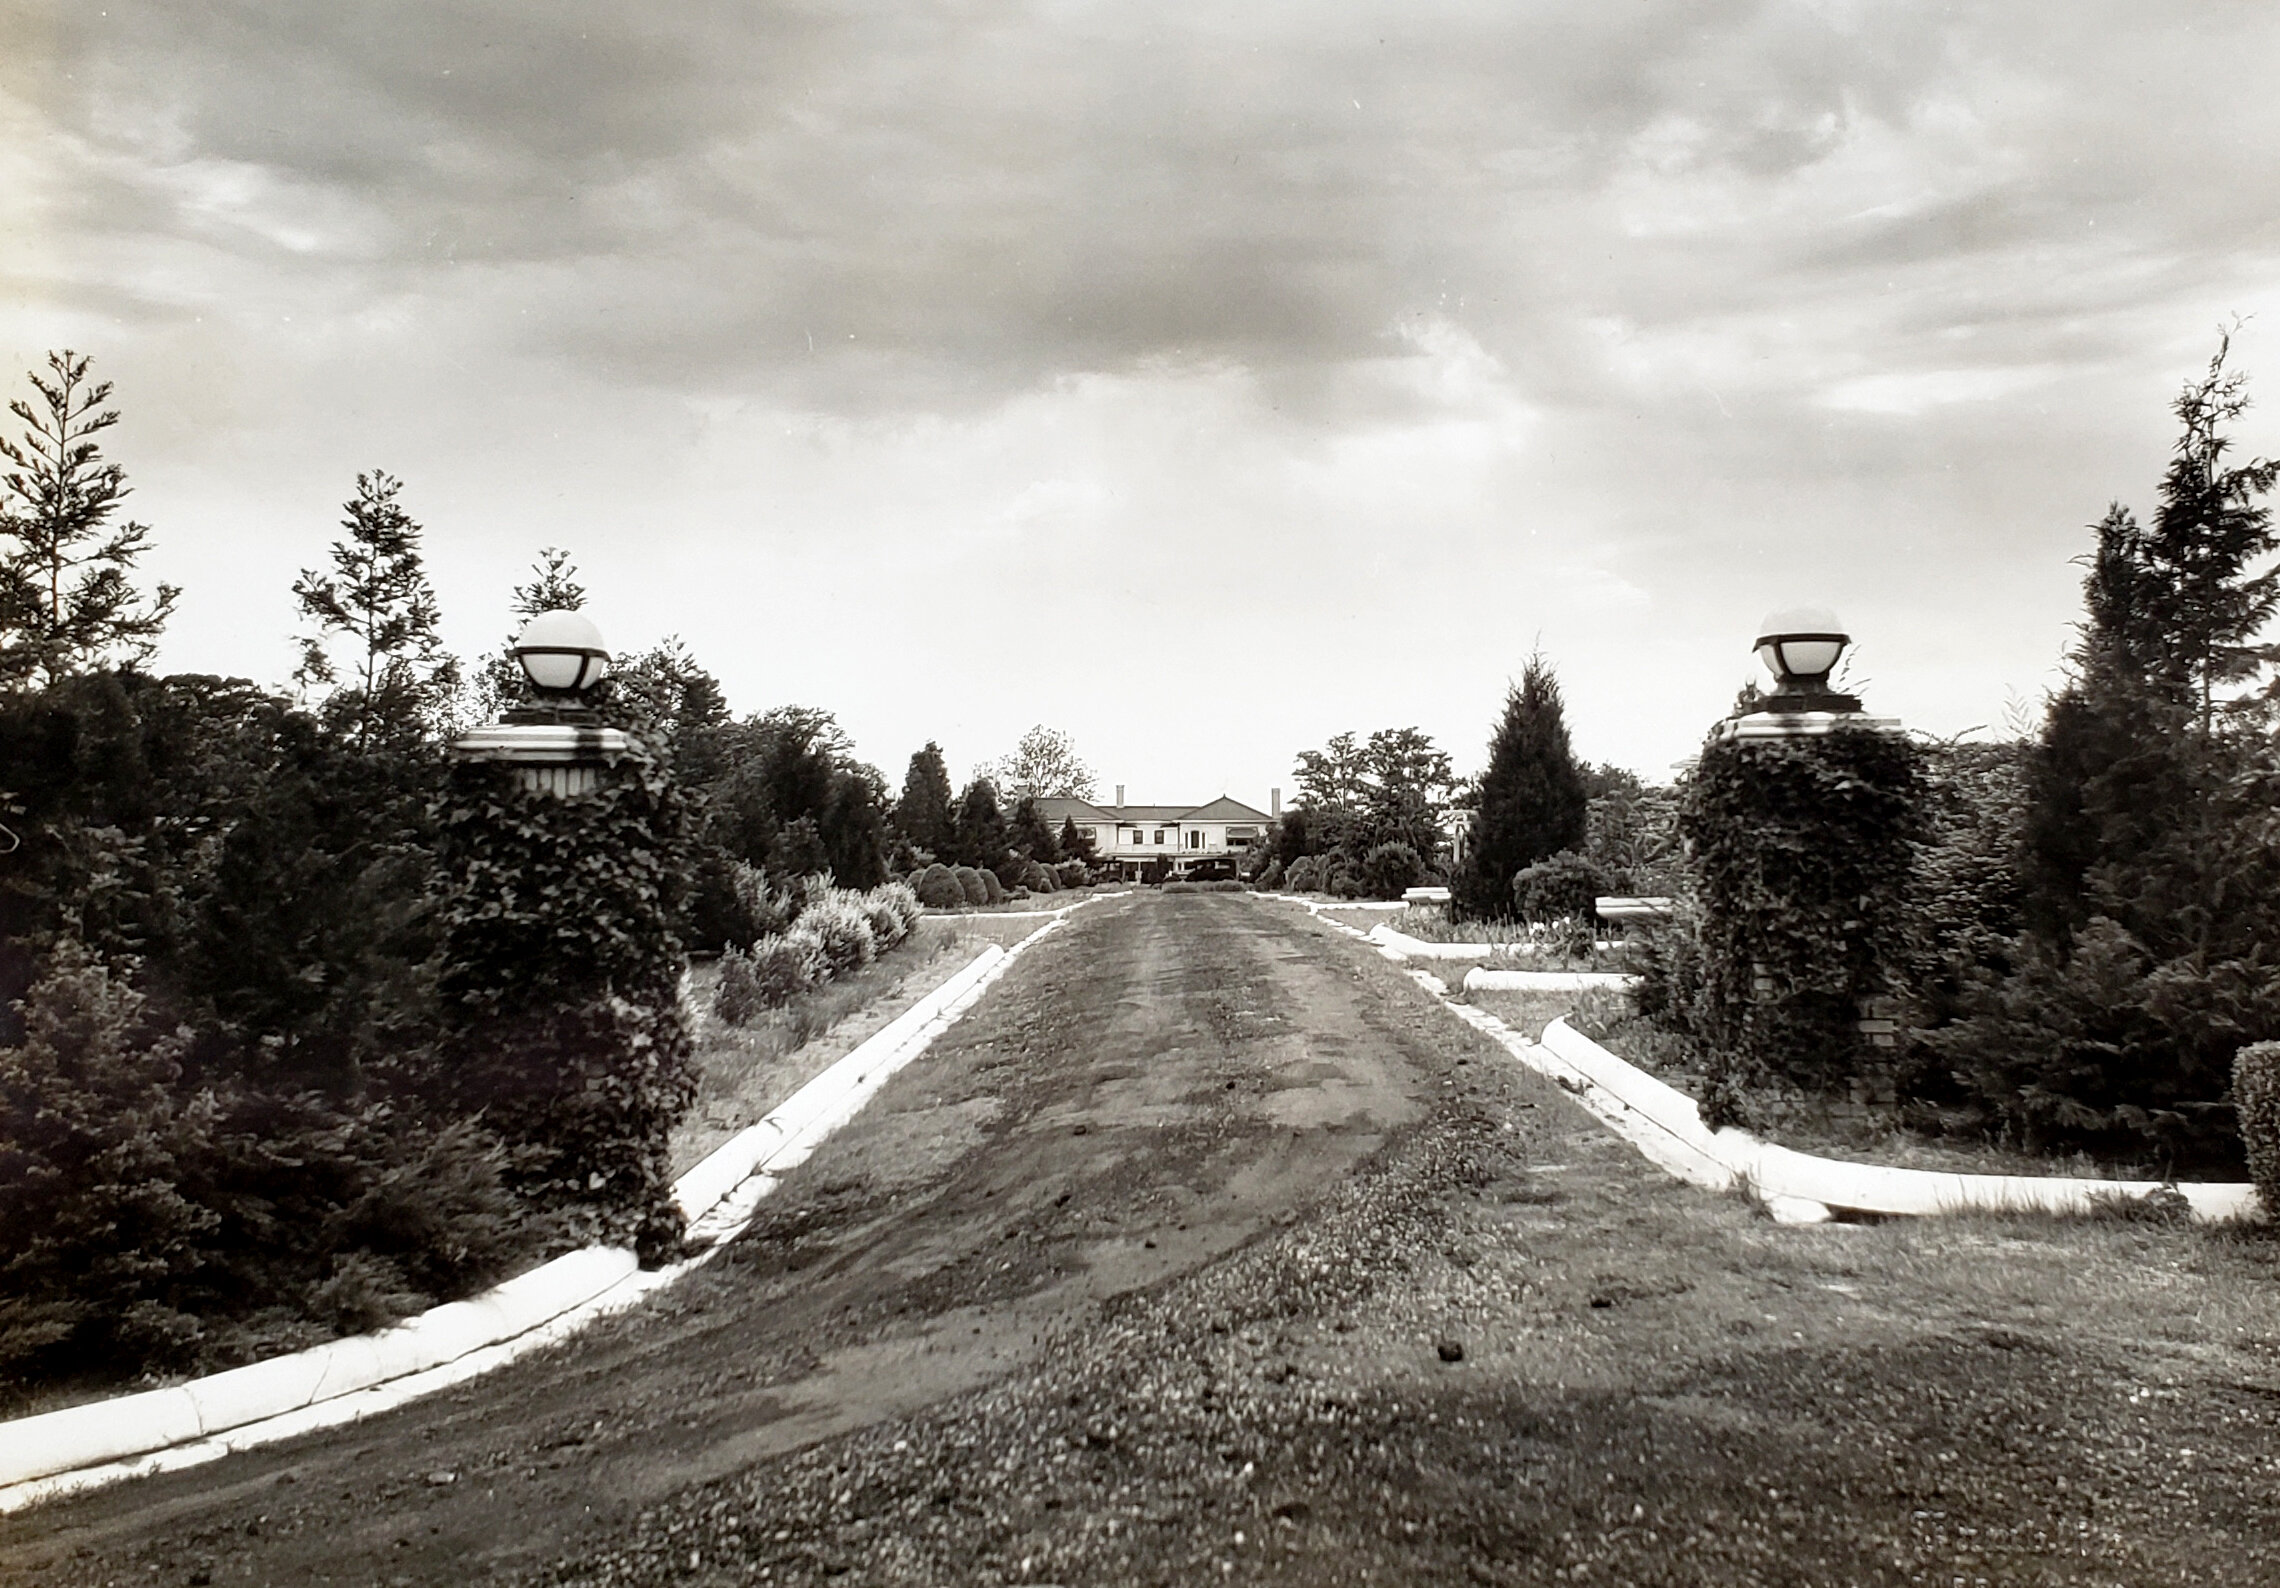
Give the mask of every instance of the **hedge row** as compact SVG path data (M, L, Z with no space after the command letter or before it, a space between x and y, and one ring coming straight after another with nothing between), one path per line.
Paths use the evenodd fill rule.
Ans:
M763 1009L779 1007L796 996L833 979L854 973L903 941L923 913L919 895L905 883L891 882L863 893L820 884L807 888L798 915L784 931L762 935L747 951L731 946L723 955L714 1005L716 1015L733 1024L743 1024Z

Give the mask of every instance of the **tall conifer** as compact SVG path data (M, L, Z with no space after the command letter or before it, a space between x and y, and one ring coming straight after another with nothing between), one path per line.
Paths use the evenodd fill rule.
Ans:
M13 401L9 410L26 426L19 442L0 436L0 458L15 467L0 474L0 683L52 682L117 660L138 661L149 656L180 592L162 583L148 604L141 604L129 576L148 543L149 527L132 521L114 529L110 521L129 492L121 465L102 461L94 436L118 422L118 412L101 407L111 393L110 382L88 382L88 358L66 351L47 355L52 379L28 375L41 402Z
M1508 918L1513 914L1512 881L1520 870L1563 850L1584 847L1588 795L1570 743L1560 690L1549 662L1539 655L1530 657L1519 685L1511 690L1480 783L1478 804L1465 857L1452 879L1452 898L1457 914L1479 918Z
M895 812L896 824L911 843L941 858L948 858L955 843L954 796L941 747L932 740L912 755Z

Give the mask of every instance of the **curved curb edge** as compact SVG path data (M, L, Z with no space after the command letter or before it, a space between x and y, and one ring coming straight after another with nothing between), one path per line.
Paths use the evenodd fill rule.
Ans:
M596 1318L630 1307L721 1253L781 1178L862 1108L879 1088L960 1018L1023 952L1087 904L1120 894L1095 895L1072 904L1010 948L990 943L962 969L675 1181L674 1198L690 1221L687 1239L705 1249L677 1263L645 1272L623 1248L591 1247L563 1255L472 1297L444 1304L374 1334L350 1337L173 1386L0 1422L0 1515L128 1478L197 1465L243 1449L350 1422L473 1378L576 1333Z
M1683 1181L1719 1191L1749 1186L1778 1223L1824 1223L1843 1213L1890 1217L1921 1217L1980 1211L2009 1211L2078 1214L2095 1211L2104 1198L2141 1198L2164 1189L2164 1182L2057 1176L1971 1174L1856 1163L1783 1148L1729 1126L1713 1131L1704 1125L1694 1099L1621 1059L1558 1018L1534 1042L1482 1009L1448 1000L1439 979L1410 973L1451 1012L1556 1084L1659 1168ZM2173 1186L2188 1201L2194 1220L2213 1223L2256 1218L2258 1209L2254 1186L2247 1183L2186 1183Z

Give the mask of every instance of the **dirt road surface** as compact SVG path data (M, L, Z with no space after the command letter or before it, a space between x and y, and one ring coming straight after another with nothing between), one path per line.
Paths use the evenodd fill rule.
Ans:
M1282 905L1237 896L1140 894L1077 914L790 1180L734 1249L647 1309L477 1383L356 1426L0 1519L0 1584L281 1584L1048 1583L2251 1584L2280 1582L2280 1298L2271 1243L2162 1229L2002 1221L1785 1230L1745 1203L1673 1186L1371 953Z

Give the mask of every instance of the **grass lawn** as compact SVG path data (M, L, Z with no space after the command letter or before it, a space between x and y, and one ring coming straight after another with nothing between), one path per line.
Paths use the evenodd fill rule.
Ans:
M1889 1116L1861 1117L1831 1108L1830 1101L1800 1094L1760 1095L1761 1122L1755 1133L1781 1146L1840 1159L1896 1167L1960 1173L2038 1175L2125 1180L2162 1178L2160 1169L2153 1164L2101 1161L2082 1154L2060 1157L2033 1155L1983 1138L1938 1136L1909 1128ZM1701 1076L1675 1038L1630 1013L1623 995L1600 990L1573 992L1465 992L1452 986L1452 996L1477 1005L1533 1038L1554 1019L1563 1017L1619 1057L1691 1096L1699 1096Z

